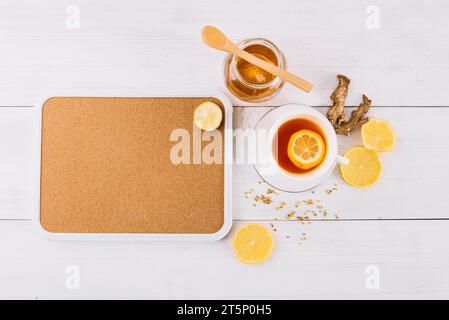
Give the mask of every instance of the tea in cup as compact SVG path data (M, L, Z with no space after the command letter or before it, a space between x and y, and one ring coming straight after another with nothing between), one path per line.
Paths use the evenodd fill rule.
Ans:
M338 154L337 138L334 128L325 116L313 108L296 104L289 104L274 109L267 113L259 122L258 128L270 130L268 142L265 147L269 156L268 165L255 164L256 170L267 183L280 190L292 192L306 191L322 183L331 173L337 163L347 163L346 159Z

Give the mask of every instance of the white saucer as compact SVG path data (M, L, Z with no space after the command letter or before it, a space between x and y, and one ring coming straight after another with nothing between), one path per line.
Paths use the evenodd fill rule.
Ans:
M335 158L337 155L336 147L329 150L327 155L318 172L313 172L304 176L291 174L280 168L273 158L272 143L274 133L281 124L289 118L309 116L319 120L325 128L326 131L331 130L334 134L329 136L332 140L335 134L331 125L324 115L310 107L297 104L289 104L272 109L263 115L255 127L258 155L254 165L255 170L266 183L281 191L293 193L303 192L312 189L322 183L331 173L336 163ZM332 146L337 145L335 137L335 141L330 141Z

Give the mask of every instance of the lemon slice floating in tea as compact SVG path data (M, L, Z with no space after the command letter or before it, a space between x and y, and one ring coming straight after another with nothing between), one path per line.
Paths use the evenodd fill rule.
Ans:
M320 134L314 131L306 129L298 131L291 136L288 145L288 156L294 165L300 168L305 170L310 169L320 164L324 157L326 150L326 146L324 141Z
M239 260L244 263L251 264L256 264L264 262L271 254L273 246L273 239L267 228L259 224L246 224L238 229L233 240L233 248Z
M384 120L376 119L371 119L362 126L361 133L364 146L369 149L382 152L390 150L395 147L396 136L394 131L388 122Z
M208 131L213 131L219 127L222 121L223 116L222 109L215 103L211 101L207 101L200 104L194 111L194 122L197 127L203 130Z
M344 156L349 161L348 164L340 164L340 172L344 181L353 186L359 188L367 187L375 184L380 177L382 172L382 164L377 152L363 147L355 147L348 150Z

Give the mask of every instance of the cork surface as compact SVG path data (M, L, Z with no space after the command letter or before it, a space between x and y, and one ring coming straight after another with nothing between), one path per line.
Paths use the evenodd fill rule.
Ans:
M189 131L192 137L194 107L209 98L95 98L55 97L46 101L43 107L42 116L40 223L49 232L62 233L150 233L199 234L214 233L222 227L224 220L224 166L220 164L171 164L170 151L177 142L169 141L172 130L179 128ZM223 137L223 122L220 128ZM210 142L202 142L203 146Z

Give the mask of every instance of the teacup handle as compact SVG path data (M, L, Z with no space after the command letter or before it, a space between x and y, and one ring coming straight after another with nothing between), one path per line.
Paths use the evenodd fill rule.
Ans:
M338 155L337 156L336 160L338 164L342 164L345 165L349 164L349 159L346 158L342 156Z

